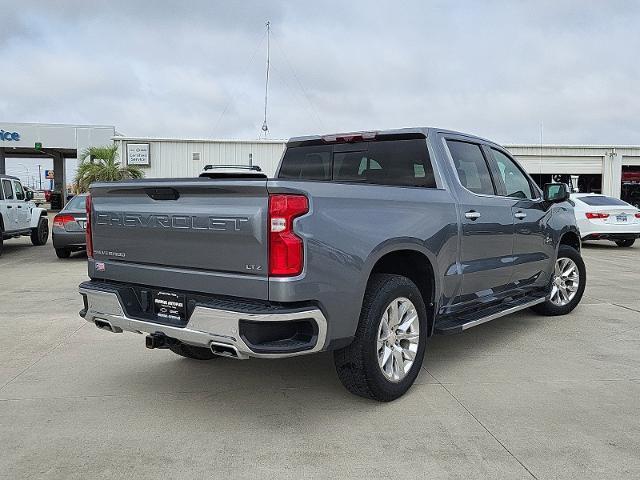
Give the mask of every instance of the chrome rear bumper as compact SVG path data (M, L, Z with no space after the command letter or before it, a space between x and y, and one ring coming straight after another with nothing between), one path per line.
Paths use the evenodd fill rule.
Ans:
M327 321L319 309L298 310L290 312L268 313L249 313L204 307L197 304L185 327L178 327L128 317L116 292L98 290L93 288L85 288L81 286L78 291L86 298L86 308L81 314L87 321L95 324L101 328L110 330L115 333L126 331L138 333L163 334L186 344L208 348L219 346L228 346L237 351L237 358L244 359L251 357L264 358L282 358L319 352L324 347L327 334ZM318 328L315 345L311 348L300 351L281 353L258 353L253 351L240 336L240 320L256 322L313 320Z

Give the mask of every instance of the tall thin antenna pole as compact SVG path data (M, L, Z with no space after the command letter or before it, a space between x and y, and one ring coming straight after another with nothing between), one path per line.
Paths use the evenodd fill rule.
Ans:
M542 168L543 144L544 126L543 121L541 121L540 126L540 139L539 160L539 169L541 169Z
M268 94L269 71L270 65L270 22L268 21L266 22L267 38L267 51L266 74L265 88L264 111L264 121L262 126L262 130L266 139L268 131L267 118Z

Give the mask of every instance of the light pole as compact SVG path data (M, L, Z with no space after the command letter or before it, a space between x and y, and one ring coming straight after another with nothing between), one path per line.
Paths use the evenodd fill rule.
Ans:
M39 181L39 189L41 192L42 188L42 179L41 168L41 164L38 164L38 169L39 173L38 177Z
M22 163L18 163L16 164L20 166L26 171L27 175L27 180L31 174L29 168L25 165Z

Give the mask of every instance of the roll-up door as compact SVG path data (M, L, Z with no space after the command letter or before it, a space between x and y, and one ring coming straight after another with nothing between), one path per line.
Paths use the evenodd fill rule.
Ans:
M580 157L551 157L515 156L529 174L603 174L603 157L598 156Z

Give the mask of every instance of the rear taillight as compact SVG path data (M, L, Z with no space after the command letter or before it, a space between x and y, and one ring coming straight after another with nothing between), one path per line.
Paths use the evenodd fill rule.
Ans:
M92 208L92 204L91 195L89 194L86 198L86 204L85 202L86 210L86 250L88 258L93 258L94 252L93 253L92 235L91 220Z
M65 224L70 222L74 222L75 218L71 215L65 214L59 214L54 217L53 223L53 227L64 228Z
M606 213L588 212L585 214L587 219L605 219L609 217L609 214Z
M295 195L277 194L269 196L269 275L276 276L295 276L302 272L304 260L304 247L302 239L293 232L293 220L309 211L308 199L302 195Z
M636 218L640 219L640 213L635 213L635 218Z

